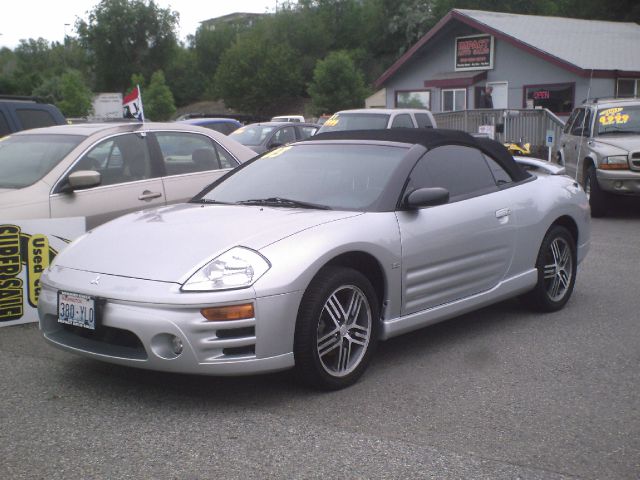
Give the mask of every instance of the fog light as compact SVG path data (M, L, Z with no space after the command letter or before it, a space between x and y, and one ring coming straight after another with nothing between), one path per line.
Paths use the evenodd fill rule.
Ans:
M180 337L169 333L159 333L152 338L150 343L151 349L156 356L166 360L172 360L178 358L183 352L184 348L184 344Z
M171 346L173 353L177 356L181 354L183 350L183 344L180 338L176 336L172 336L171 341Z

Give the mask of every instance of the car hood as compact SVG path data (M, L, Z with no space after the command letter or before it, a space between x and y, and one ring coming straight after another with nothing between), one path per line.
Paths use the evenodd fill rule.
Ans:
M58 256L55 262L58 266L99 273L150 280L183 283L198 269L210 260L236 246L242 246L257 250L303 230L325 223L362 214L354 212L250 206L181 204L138 212L121 217L96 228L78 239Z
M595 141L601 146L605 146L612 147L622 149L628 152L640 150L640 135L615 135L611 134L613 135L598 136Z

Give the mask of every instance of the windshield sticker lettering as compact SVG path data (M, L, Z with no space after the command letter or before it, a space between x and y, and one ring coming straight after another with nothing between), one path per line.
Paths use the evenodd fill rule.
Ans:
M273 158L278 156L285 152L291 148L293 147L289 146L284 146L275 149L270 152L269 152L261 157L264 158Z
M619 125L626 124L629 120L629 115L624 112L622 107L609 108L611 109L604 110L599 113L599 122L602 126Z
M333 116L328 119L325 123L326 126L331 127L336 126L339 122L339 115L335 114Z

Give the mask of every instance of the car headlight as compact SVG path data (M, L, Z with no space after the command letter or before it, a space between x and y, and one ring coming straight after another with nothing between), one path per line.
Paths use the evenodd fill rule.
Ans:
M234 247L212 260L197 271L182 285L181 290L186 291L209 291L245 288L252 285L265 273L269 270L270 264L261 254L244 247Z
M609 156L604 158L600 166L601 169L629 169L628 165L627 156L623 155L617 155L615 156Z

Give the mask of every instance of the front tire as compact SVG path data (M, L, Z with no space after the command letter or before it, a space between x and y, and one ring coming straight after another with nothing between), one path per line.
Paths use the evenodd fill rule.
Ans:
M598 183L595 166L590 166L586 173L584 183L584 189L588 197L592 216L595 217L602 217L606 214L608 198L607 197L607 193L601 189Z
M551 312L562 309L571 296L575 284L577 269L576 241L568 230L564 227L556 225L549 230L543 240L536 261L536 268L538 272L538 280L534 289L520 298L528 307L538 311Z
M340 389L355 383L367 367L377 344L379 327L379 310L378 301L374 290L368 279L358 271L343 267L327 267L317 274L307 289L302 300L298 315L294 340L295 373L302 382L319 389L330 390Z

